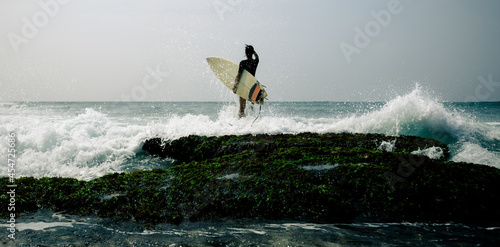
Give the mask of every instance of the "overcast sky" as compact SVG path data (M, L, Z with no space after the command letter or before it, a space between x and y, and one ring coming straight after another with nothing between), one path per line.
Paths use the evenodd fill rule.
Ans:
M252 44L261 58L255 77L266 87L271 101L385 101L411 91L417 82L442 101L500 101L500 1L496 0L356 0L337 1L275 0L185 0L176 1L154 0L0 0L0 101L220 101L233 100L233 94L219 82L206 63L205 57L218 56L238 62L244 58L244 44Z

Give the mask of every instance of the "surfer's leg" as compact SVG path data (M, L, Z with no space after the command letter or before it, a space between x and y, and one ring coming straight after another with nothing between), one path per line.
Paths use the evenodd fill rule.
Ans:
M246 104L246 99L245 99L241 97L240 98L240 104L239 115L238 113L239 118L243 117L244 116L244 112Z

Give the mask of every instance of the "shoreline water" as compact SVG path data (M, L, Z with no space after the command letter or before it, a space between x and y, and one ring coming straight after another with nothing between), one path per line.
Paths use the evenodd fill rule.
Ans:
M18 223L18 238L15 242L2 235L0 241L5 245L55 245L92 246L108 245L123 246L131 245L138 246L247 246L275 246L280 245L287 246L379 246L383 245L440 246L458 245L463 246L494 246L500 242L500 227L491 225L483 226L460 224L449 222L440 223L378 222L368 222L364 220L349 223L321 224L300 221L244 220L224 222L187 222L179 225L159 224L153 229L146 227L142 224L133 222L114 222L108 219L89 217L83 217L45 210L41 210L35 213L21 216Z

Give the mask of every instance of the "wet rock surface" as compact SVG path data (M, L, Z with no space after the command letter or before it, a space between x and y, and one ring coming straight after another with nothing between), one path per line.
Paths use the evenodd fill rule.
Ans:
M191 136L172 141L155 138L146 141L142 148L151 154L176 159L178 164L167 170L159 169L126 173L115 173L88 181L81 181L71 178L21 178L16 180L18 197L16 204L17 213L32 212L42 208L82 215L94 215L120 220L130 220L155 224L161 222L179 223L183 221L220 220L239 218L272 219L291 219L324 222L341 222L363 217L373 220L414 221L500 222L500 170L482 165L446 161L449 154L446 146L435 140L403 136L396 137L371 134L320 134L304 133L295 135L257 135L213 137ZM440 159L432 159L426 156L411 154L417 150L424 150L431 147L440 148L443 153ZM2 193L0 207L7 208L8 203L7 193ZM7 188L8 178L4 177L0 181L1 188Z

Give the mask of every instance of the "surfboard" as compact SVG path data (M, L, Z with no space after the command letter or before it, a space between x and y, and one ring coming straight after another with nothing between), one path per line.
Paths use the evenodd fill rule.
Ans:
M264 105L264 100L268 95L259 81L251 74L247 71L245 69L242 73L236 92L236 94L256 104ZM238 73L239 65L227 59L218 57L208 57L207 61L210 67L214 73L223 84L232 91L235 83L235 79Z

